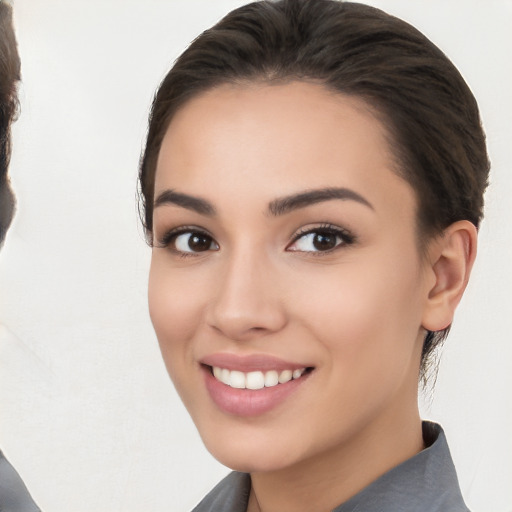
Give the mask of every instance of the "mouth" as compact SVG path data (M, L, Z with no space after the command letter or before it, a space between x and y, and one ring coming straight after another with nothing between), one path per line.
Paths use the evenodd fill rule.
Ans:
M314 369L310 367L297 368L293 369L292 368L280 370L254 371L246 372L224 368L217 366L209 366L210 371L216 380L229 387L237 389L260 390L264 388L271 388L288 383L293 380L297 380L307 373L311 372Z
M238 357L231 355L221 354L203 359L200 366L203 372L206 388L211 399L217 408L224 413L234 416L243 417L255 417L273 410L284 403L289 403L289 399L305 386L315 368L311 366L301 366L295 363L288 363L271 357L261 356Z

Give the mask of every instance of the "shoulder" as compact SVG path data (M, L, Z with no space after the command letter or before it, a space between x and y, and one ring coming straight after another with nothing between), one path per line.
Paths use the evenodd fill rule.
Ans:
M41 512L32 499L27 488L19 475L13 467L4 456L0 450L0 510L3 512Z
M461 494L457 477L444 432L439 425L429 422L423 422L423 436L425 444L425 449L383 475L348 501L336 508L334 512L353 512L363 510L367 512L407 512L413 510L417 512L469 512Z
M246 512L249 494L251 488L250 477L248 473L232 472L211 490L205 498L194 508L193 512L217 512L221 510L224 512Z

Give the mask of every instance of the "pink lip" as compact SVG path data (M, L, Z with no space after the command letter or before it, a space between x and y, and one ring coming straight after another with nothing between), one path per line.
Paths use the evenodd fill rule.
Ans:
M233 388L217 380L212 374L210 367L215 366L232 370L238 370L243 372L294 369L300 369L308 366L295 363L290 363L273 357L262 355L255 355L242 357L231 354L215 354L201 360L206 387L212 400L220 410L226 413L237 416L252 417L263 414L275 408L282 403L308 380L310 374L306 373L299 379L294 379L286 383L258 390L240 389Z
M257 371L268 371L272 370L281 371L289 369L292 370L310 367L311 365L285 361L281 359L263 354L255 354L247 356L242 356L230 353L218 353L207 356L200 360L200 363L212 367L214 366L231 370L236 370L244 372Z

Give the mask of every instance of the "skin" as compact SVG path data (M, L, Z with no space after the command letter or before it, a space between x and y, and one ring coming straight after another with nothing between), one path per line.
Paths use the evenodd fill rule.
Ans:
M234 469L251 473L252 487L249 510L332 510L391 468L423 449L417 401L417 383L424 330L448 326L468 278L476 247L476 231L463 222L451 227L420 256L417 243L415 194L410 185L397 175L384 128L362 101L336 94L315 83L294 82L280 85L251 84L219 87L188 101L174 117L163 140L156 171L155 199L168 189L205 200L216 210L213 216L165 200L154 211L154 240L149 285L150 313L167 369L207 448L220 462ZM216 353L269 355L315 368L291 396L270 411L250 418L228 414L215 405L206 389L200 359ZM349 198L324 200L277 215L269 213L269 204L279 198L325 187L340 187L357 193L364 201ZM184 253L189 235L162 242L169 230L192 225L211 236L210 250ZM302 232L322 228L326 223L351 234L336 238L337 247L320 252Z

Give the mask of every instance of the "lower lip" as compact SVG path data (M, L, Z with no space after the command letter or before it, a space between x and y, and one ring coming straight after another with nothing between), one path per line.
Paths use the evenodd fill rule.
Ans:
M286 383L270 387L257 390L241 389L233 388L220 382L213 376L209 367L203 367L205 376L206 387L213 401L219 409L226 413L239 416L251 417L260 415L272 410L282 403L302 385L309 378L309 373L305 374L298 379L294 379Z

